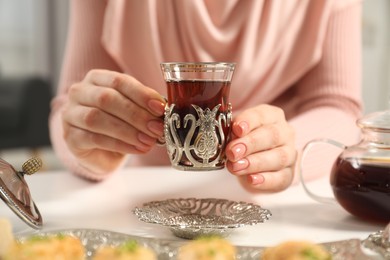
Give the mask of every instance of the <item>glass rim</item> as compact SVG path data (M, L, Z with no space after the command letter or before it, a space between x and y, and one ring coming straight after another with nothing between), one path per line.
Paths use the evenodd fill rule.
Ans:
M159 64L164 72L172 71L176 71L179 69L182 71L187 69L191 71L203 70L224 70L229 69L227 70L233 71L235 68L236 63L232 62L163 62Z

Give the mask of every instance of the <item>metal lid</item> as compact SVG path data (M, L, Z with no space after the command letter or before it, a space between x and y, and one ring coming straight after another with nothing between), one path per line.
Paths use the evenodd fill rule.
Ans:
M372 113L365 116L357 121L357 125L363 129L368 129L379 132L390 132L390 110L385 110L387 111L381 111Z
M22 171L16 171L12 165L0 158L0 197L20 219L33 228L38 229L42 227L42 218L40 213L31 196L29 188L24 178L24 174L30 175L38 171L42 165L42 161L38 158L31 158L24 163L22 167Z

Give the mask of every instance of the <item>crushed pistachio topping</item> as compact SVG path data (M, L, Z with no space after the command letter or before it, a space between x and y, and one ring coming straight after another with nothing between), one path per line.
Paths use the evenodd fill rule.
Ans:
M309 248L307 248L301 251L301 255L307 260L322 260L323 258L318 256L313 249ZM331 257L330 256L325 259L327 260L331 260Z
M135 252L138 248L139 246L137 241L135 240L130 240L126 242L119 247L119 250L125 252Z

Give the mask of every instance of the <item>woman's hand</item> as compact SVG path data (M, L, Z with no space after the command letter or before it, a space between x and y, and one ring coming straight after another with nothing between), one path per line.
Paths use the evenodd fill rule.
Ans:
M286 121L283 110L277 107L268 105L259 105L259 106L246 110L234 118L232 129L232 139L227 146L226 150L227 158L227 167L232 174L238 176L244 187L251 191L266 191L273 192L282 190L286 188L292 183L294 172L294 166L297 155L295 147L295 137L293 128Z
M91 70L82 81L71 86L69 90L69 98L62 116L65 140L70 150L84 167L98 174L113 170L121 163L127 153L134 154L147 153L155 143L158 138L163 135L163 121L160 117L164 114L165 101L159 93L145 86L130 76L116 72L104 70Z

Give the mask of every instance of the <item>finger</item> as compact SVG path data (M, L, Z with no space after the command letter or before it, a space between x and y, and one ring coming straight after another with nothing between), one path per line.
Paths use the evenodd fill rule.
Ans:
M285 116L283 110L277 107L265 104L263 104L250 109L246 110L241 113L235 117L233 122L232 129L233 133L239 137L241 137L247 134L257 128L263 125L276 124L276 123L285 121Z
M277 147L282 146L294 139L294 133L293 128L289 125L285 123L279 124L275 124L265 125L261 127L256 129L248 134L240 138L237 138L228 143L226 150L226 155L229 161L237 161L245 157L250 154L259 152L260 151L268 150Z
M69 95L72 100L76 101L82 105L92 107L96 107L124 121L138 129L138 130L147 134L152 137L157 138L163 135L163 124L162 120L157 118L146 110L140 107L131 100L130 100L114 89L88 85L86 86L72 86L69 92Z
M77 154L81 151L99 149L114 152L125 154L128 153L135 154L139 154L147 152L152 148L149 146L138 146L130 145L120 140L113 138L104 135L91 132L71 126L69 126L65 131L65 138L70 148Z
M293 168L291 167L275 172L268 172L258 173L250 175L241 176L240 179L244 186L253 191L276 192L284 190L290 186L293 180L294 174Z
M65 110L63 114L63 119L69 124L73 126L84 130L116 139L120 140L128 144L133 145L137 147L150 146L155 143L156 139L143 134L133 127L125 122L102 111L96 108L93 108L81 106L72 106Z
M90 81L92 84L100 86L107 87L114 89L118 91L138 105L152 113L156 116L162 116L164 113L165 101L161 95L153 89L146 87L141 83L134 78L129 76L125 74L112 71L98 70L92 70L86 75L86 80Z
M295 149L291 146L282 146L274 149L268 150L262 152L251 154L244 158L240 160L234 162L230 161L227 162L227 167L233 174L238 175L245 175L257 173L262 172L274 171L278 171L283 169L289 167L295 163L297 154Z

